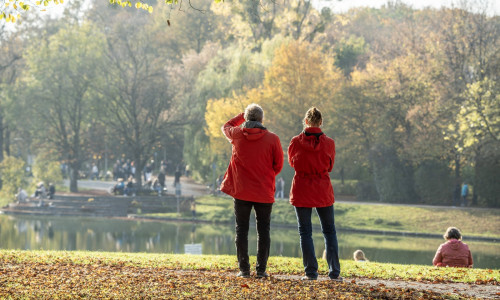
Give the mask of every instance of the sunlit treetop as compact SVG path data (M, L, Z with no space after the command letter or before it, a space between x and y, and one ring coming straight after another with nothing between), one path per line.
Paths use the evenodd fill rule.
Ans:
M153 12L153 6L147 3L147 1L143 1L117 0L109 0L110 4L115 4L124 7L133 7L133 6L138 9L143 9L151 13ZM165 4L171 5L175 5L179 4L182 5L183 0L165 0ZM225 1L223 0L214 0L215 3L219 3ZM191 2L189 1L188 1L190 6L191 6ZM135 4L131 3L135 1Z
M43 11L52 6L62 4L64 0L19 0L0 0L0 20L13 23L20 18L21 13L30 9L33 8Z
M22 12L32 9L37 9L41 11L45 11L52 6L62 4L65 0L0 0L0 21L15 23L21 16ZM153 6L145 1L116 0L109 0L111 5L118 5L122 7L134 7L137 9L142 9L152 13L153 11ZM182 5L183 0L165 0L165 4L170 5ZM212 0L216 3L222 2L225 0Z

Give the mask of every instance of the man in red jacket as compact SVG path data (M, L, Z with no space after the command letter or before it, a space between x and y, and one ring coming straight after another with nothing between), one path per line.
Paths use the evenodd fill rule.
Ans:
M234 210L236 222L236 237L235 241L240 272L237 276L246 278L250 276L250 267L248 253L248 235L250 214L253 206L255 211L258 243L256 269L258 278L268 277L266 269L270 246L270 220L275 191L275 176L281 171L283 164L283 151L278 136L265 128L262 124L264 113L262 108L256 104L250 104L244 111L227 122L222 128L224 134L232 145L232 156L221 186L221 191L234 198ZM243 123L243 128L239 127Z

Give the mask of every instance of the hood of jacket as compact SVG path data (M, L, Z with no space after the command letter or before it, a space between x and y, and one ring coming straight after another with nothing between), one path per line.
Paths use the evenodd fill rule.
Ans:
M254 121L248 121L243 124L243 133L244 137L248 140L257 140L261 138L266 134L267 130L260 122Z
M302 134L299 135L299 142L303 148L309 151L318 151L322 149L323 141L325 137L323 133L319 127L309 127L304 130Z
M456 250L458 250L461 246L461 241L454 239L452 239L448 241L448 243L451 249Z

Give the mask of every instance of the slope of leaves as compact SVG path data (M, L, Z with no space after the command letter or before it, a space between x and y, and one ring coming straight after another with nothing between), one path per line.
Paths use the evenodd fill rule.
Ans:
M86 253L1 251L0 260L0 298L23 298L38 299L42 298L65 299L92 298L107 299L114 298L127 299L131 298L194 299L260 299L264 298L321 299L325 298L346 299L392 299L396 298L413 299L432 299L457 298L451 295L441 295L431 291L419 291L408 289L387 288L382 285L378 287L369 287L359 286L349 281L339 283L330 281L302 282L295 280L279 280L272 278L268 280L244 279L235 278L235 270L222 267L229 262L234 266L234 260L227 257L198 257L194 259L190 256L153 255L145 254L135 255L125 254L121 260L121 255L110 255L103 253ZM185 266L186 260L193 268L195 259L199 262L221 262L216 266L217 272L203 271L184 271L177 268Z
M193 270L217 272L236 272L237 268L236 256L220 255L221 256L208 255L196 256L190 255L170 254L134 253L121 253L93 252L37 251L0 250L0 266L4 266L13 265L29 265L33 264L71 266L95 266L101 268L119 266L145 269ZM341 260L342 276L347 277L359 277L437 282L456 282L499 285L500 275L500 270L456 268L438 268L429 266L403 265L370 262L362 264L347 260ZM279 257L269 257L268 270L271 274L303 275L303 267L301 258ZM321 276L327 276L327 266L325 261L319 260L319 271ZM255 257L251 257L251 263L255 264Z

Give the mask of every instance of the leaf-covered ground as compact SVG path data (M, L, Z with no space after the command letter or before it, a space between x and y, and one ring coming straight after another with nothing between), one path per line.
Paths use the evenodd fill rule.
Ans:
M121 265L102 265L98 264L84 265L57 263L46 264L42 263L23 263L19 264L3 264L0 268L0 298L28 298L32 299L51 298L73 299L82 298L117 299L148 298L157 299L161 298L172 299L184 298L189 299L235 299L239 298L252 299L283 299L287 298L294 299L334 298L343 299L377 298L390 299L396 298L419 299L434 299L452 297L448 295L440 295L431 291L419 291L408 289L399 289L380 287L362 287L350 282L338 283L330 281L304 282L293 280L282 280L272 279L268 280L246 279L235 278L234 272L221 271L217 272L196 271L184 272L163 268L144 268Z
M0 299L76 299L80 298L103 299L135 299L139 298L162 299L242 299L323 299L327 298L350 299L454 299L462 297L460 291L432 289L432 281L420 278L421 287L409 288L405 281L391 281L399 284L390 284L389 280L380 278L373 282L368 282L368 277L377 278L377 271L371 274L355 273L356 269L344 262L346 280L341 283L325 280L310 282L300 282L301 266L295 266L299 260L291 258L270 258L270 272L273 276L267 280L251 278L243 279L236 277L235 258L231 256L195 256L185 255L84 252L21 251L0 250ZM498 286L499 270L475 270L476 283L489 287L486 294L471 294L479 297L487 295L495 297ZM456 276L467 282L463 273L467 273L468 269L439 269L440 275L437 282L449 282L449 278L457 271ZM386 266L378 264L374 268L387 275ZM468 286L464 283L452 283L459 284Z

